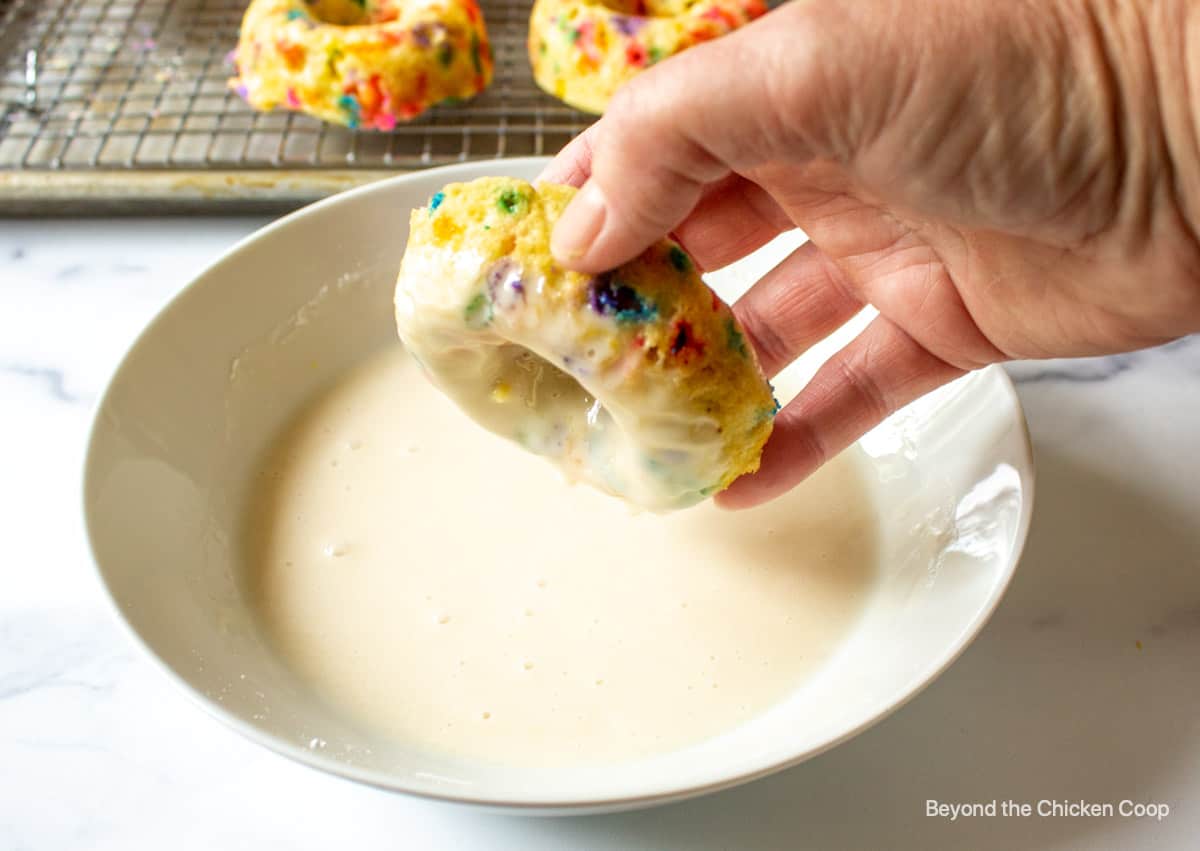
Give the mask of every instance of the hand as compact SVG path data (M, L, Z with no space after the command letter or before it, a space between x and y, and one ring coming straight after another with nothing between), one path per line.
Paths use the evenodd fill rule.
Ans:
M720 268L797 225L811 240L764 277L735 306L770 376L870 303L881 313L779 415L759 473L740 479L717 499L725 507L748 507L785 492L896 409L967 371L1008 359L1102 354L1148 346L1200 330L1200 127L1188 91L1200 92L1200 64L1187 64L1188 28L1200 33L1200 4L1186 2L929 0L795 1L727 37L691 49L641 75L621 90L602 119L564 149L541 179L583 186L552 234L557 261L587 273L612 268L672 232L704 269Z

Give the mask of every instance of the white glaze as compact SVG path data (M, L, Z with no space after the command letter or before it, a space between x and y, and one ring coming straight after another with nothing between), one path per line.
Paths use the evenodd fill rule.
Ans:
M470 757L529 765L622 761L676 748L727 731L799 688L845 636L867 600L876 573L875 511L854 452L841 457L790 496L754 511L732 514L707 505L670 516L640 515L589 488L568 486L553 470L473 423L431 387L410 357L398 348L371 360L305 411L275 448L260 476L248 555L256 603L282 656L329 702L393 739Z

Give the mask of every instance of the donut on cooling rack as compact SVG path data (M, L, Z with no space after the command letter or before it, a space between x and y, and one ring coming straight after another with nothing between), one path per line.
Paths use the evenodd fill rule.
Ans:
M237 75L229 84L254 108L265 111L281 107L354 128L392 129L398 121L409 121L436 103L451 103L475 96L491 82L493 63L483 19L475 0L252 0L245 14L235 55Z
M528 50L536 81L541 88L575 108L600 115L618 88L647 67L702 42L723 36L767 12L765 0L535 0L531 17Z
M638 258L604 275L590 276L558 268L548 252L551 228L576 190L556 185L533 186L515 178L484 178L468 183L449 184L414 214L396 289L396 318L401 339L438 387L483 426L559 464L570 478L584 480L647 510L665 511L693 505L755 469L778 407L743 331L728 307L704 284L687 254L671 240L657 243Z

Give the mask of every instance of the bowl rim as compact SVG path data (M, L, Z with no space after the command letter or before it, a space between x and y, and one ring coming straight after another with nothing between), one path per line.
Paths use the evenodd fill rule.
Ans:
M505 169L548 164L550 157L520 157L455 164L402 174L343 191L289 213L243 237L200 270L165 303L125 349L92 407L84 454L81 498L88 553L109 610L123 632L191 703L248 740L292 761L368 787L428 800L468 805L486 810L545 815L606 812L649 807L717 792L786 770L819 755L870 729L916 698L960 657L989 621L1007 591L1027 543L1036 492L1036 471L1028 422L1012 379L1000 365L992 365L976 372L997 383L1011 405L1018 429L1022 501L1011 555L976 614L951 643L896 694L878 702L855 724L821 744L784 754L775 753L758 761L757 765L710 782L696 783L681 781L654 792L611 797L530 799L435 791L411 787L400 778L347 764L300 746L253 725L189 683L143 637L125 615L96 549L91 495L95 476L95 445L103 425L101 418L117 383L142 345L200 282L263 239L298 220L366 194L389 192L396 185L445 176L446 181L483 175L498 167Z

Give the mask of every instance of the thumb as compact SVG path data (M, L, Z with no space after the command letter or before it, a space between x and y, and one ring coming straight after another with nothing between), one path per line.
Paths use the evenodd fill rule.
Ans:
M822 4L792 2L727 36L686 51L636 77L618 91L603 118L588 133L591 156L588 179L556 225L550 245L557 262L583 272L602 272L630 259L678 226L694 208L706 185L735 171L743 173L767 162L779 160L801 161L829 154L829 140L846 140L845 128L819 127L850 111L849 86L830 86L841 75L830 73L832 46L839 43L813 11ZM837 114L825 106L838 103Z

